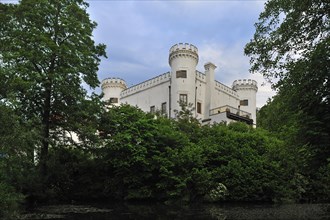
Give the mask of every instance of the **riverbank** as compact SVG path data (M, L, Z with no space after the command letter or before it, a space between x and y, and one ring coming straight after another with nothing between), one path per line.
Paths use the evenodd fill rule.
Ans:
M330 204L284 204L280 205L262 204L197 204L186 206L169 206L161 204L116 203L114 204L66 205L57 205L36 207L33 211L21 215L19 219L30 220L50 219L73 220L85 220L96 219L100 220L113 219L217 219L221 220L238 219L285 219L289 220L304 219L330 219Z

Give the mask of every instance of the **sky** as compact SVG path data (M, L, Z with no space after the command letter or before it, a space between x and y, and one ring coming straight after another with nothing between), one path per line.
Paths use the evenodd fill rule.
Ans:
M124 79L129 87L171 70L168 62L169 50L172 45L179 43L189 43L195 45L199 51L199 62L196 70L204 72L204 63L213 62L217 67L214 78L230 87L235 79L253 79L258 82L257 107L262 107L275 92L271 90L271 85L267 83L259 73L249 73L250 66L248 57L244 56L244 45L250 41L255 31L254 25L258 20L259 15L263 10L265 1L259 0L254 1L248 0L237 1L233 0L170 0L166 1L136 0L113 0L109 1L101 0L90 0L88 11L92 20L99 24L94 31L94 41L106 44L107 59L102 59L99 69L98 76L100 81L109 77L118 77Z
M105 44L108 58L102 58L99 68L98 75L99 81L111 77L118 77L124 79L129 87L169 71L170 67L168 63L169 50L172 45L179 43L189 43L195 45L199 52L199 62L196 69L204 73L204 63L213 62L217 67L215 74L215 79L230 87L235 79L253 79L258 82L257 107L262 107L275 93L259 73L249 73L249 58L244 55L244 47L252 38L255 31L254 25L258 20L259 15L264 9L265 0L142 0L86 0L89 4L87 11L90 15L91 20L99 24L93 33L95 42ZM4 2L18 2L9 0L0 1ZM99 87L96 92L102 92Z

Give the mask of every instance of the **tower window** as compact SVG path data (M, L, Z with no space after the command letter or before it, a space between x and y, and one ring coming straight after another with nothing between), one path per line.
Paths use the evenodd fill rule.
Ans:
M166 114L166 102L165 102L161 104L161 112L162 114Z
M187 78L187 71L185 70L179 70L181 71L176 71L176 78Z
M197 113L201 114L202 112L202 104L199 102L197 102Z
M150 109L150 113L155 113L155 106L151 106Z
M180 103L187 104L188 104L188 101L187 94L181 94L180 93L179 98Z
M111 104L116 103L118 103L118 98L112 97L109 99L109 103Z
M240 106L248 106L248 99L244 99L246 100L240 100Z

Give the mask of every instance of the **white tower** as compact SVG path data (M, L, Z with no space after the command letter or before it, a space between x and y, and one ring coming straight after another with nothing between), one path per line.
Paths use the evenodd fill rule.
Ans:
M186 43L179 43L181 44L176 44L170 48L169 55L169 64L171 68L171 77L170 94L171 98L170 105L170 118L175 116L174 110L180 110L179 101L181 100L187 104L193 103L193 107L196 107L195 99L196 93L195 83L196 79L196 67L198 63L199 58L198 53L198 49L193 45Z
M127 88L126 83L123 79L117 78L107 78L103 80L101 84L102 91L104 95L103 97L103 101L105 101L109 103L109 104L120 105L120 96L121 92Z
M209 114L211 109L212 109L218 106L214 106L215 100L214 102L215 94L215 70L217 67L213 63L209 62L204 65L206 78L206 84L205 99L205 103L204 107L205 111L205 119L209 118L210 116Z
M236 91L237 92L239 96L241 101L240 104L240 110L246 111L251 113L251 119L253 119L253 124L256 125L256 94L258 90L257 83L255 80L247 79L240 80L242 79L238 80L235 80L233 83L232 89Z

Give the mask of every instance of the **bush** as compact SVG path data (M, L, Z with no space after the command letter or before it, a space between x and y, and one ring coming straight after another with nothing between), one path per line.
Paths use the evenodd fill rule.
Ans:
M19 209L19 205L22 201L23 200L23 196L22 195L15 192L14 188L3 182L0 182L0 219L9 219L13 218L18 214L17 212Z

